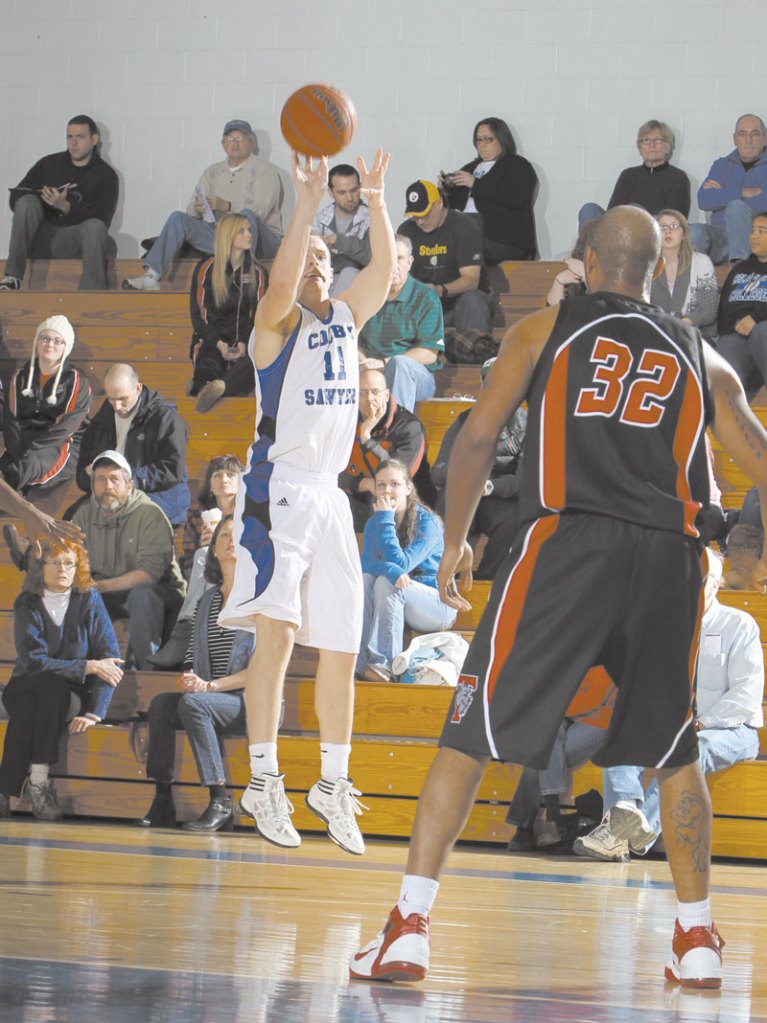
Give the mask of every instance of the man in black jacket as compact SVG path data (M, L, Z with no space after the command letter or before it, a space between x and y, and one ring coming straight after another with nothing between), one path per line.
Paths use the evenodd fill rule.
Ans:
M389 459L397 459L406 465L421 497L429 502L433 493L426 454L427 444L424 427L414 414L399 406L388 388L384 374L378 370L367 370L360 373L359 408L359 419L353 448L347 468L339 477L339 487L348 494L353 516L355 531L361 532L371 512L374 495L374 475L379 464Z
M118 450L131 464L134 487L142 491L162 509L174 526L184 523L190 504L186 459L188 430L175 405L141 383L135 369L129 365L118 363L109 368L104 378L105 401L86 428L81 445L77 471L77 484L89 495L91 490L90 466L94 458L105 449Z
M10 190L10 205L13 215L8 257L0 290L19 290L24 275L28 258L82 258L84 268L79 288L86 290L103 290L107 288L107 254L108 232L118 200L118 178L113 169L101 159L98 150L100 137L96 123L88 115L76 115L67 125L67 151L44 156L29 170L17 187Z

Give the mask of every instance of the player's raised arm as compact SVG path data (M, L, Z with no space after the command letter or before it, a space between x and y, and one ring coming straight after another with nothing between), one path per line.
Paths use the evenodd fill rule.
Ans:
M367 202L370 214L369 235L372 256L370 262L355 278L343 297L352 310L358 331L383 306L389 291L396 264L396 250L393 230L385 204L384 189L384 180L389 161L389 155L379 148L376 152L371 169L367 168L364 158L358 156L357 164L360 175L361 192Z
M292 152L292 177L296 194L296 202L292 217L271 268L268 289L258 305L255 322L254 356L258 367L269 365L278 354L297 320L296 300L305 268L313 219L327 189L328 179L328 163L325 157L315 160L307 157L302 163L298 153Z
M496 441L503 427L525 398L538 357L555 321L558 310L554 307L533 314L514 325L507 333L487 381L457 438L450 457L446 486L445 549L438 573L439 594L446 603L459 608L453 578L459 567L471 523L494 461Z
M714 404L713 433L722 446L735 460L739 466L754 483L759 492L762 522L765 539L761 558L754 571L754 584L761 587L767 579L767 433L749 406L740 381L729 365L707 343L703 348L710 389Z

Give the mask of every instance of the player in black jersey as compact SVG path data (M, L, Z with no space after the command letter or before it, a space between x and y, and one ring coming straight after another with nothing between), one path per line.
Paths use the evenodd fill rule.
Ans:
M462 672L442 734L440 747L421 794L401 896L383 931L350 961L352 977L418 981L428 969L428 916L447 855L467 820L489 758L544 768L567 705L590 667L603 663L619 690L600 764L638 764L656 770L660 782L664 839L679 904L668 978L694 988L721 985L721 940L712 922L708 898L712 806L698 764L694 720L694 668L701 608L701 552L695 517L709 498L705 453L706 424L758 486L767 534L767 435L751 411L735 374L694 329L646 303L659 251L659 230L650 216L635 207L617 207L597 223L584 257L589 294L524 318L509 331L489 379L454 448L447 481L446 545L438 576L443 601L461 607L453 576L492 460L497 434L523 400L529 404L521 494L521 526L508 557L499 571ZM757 584L767 577L764 552L755 572Z

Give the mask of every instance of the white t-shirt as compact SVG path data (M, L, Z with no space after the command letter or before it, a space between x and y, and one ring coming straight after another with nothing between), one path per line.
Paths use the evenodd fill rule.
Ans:
M483 177L494 166L495 160L481 161L475 168L472 176L476 179ZM473 197L470 195L463 212L468 213L477 213L479 212L475 204Z

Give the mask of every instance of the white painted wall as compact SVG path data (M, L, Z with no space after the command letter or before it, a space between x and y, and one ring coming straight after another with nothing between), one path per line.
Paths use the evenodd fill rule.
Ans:
M308 81L332 81L354 98L359 117L358 134L344 160L382 145L392 151L389 203L395 225L399 222L408 182L459 166L474 156L470 133L481 116L498 115L510 122L521 152L534 164L541 182L536 211L541 255L550 258L570 251L578 206L590 199L606 203L620 169L639 162L634 142L637 127L650 116L670 122L678 137L674 161L691 175L694 194L714 158L730 150L734 120L742 111L766 115L767 73L757 63L767 37L767 5L761 0L483 0L271 0L0 0L0 163L3 187L14 185L36 158L63 148L66 120L75 113L90 113L103 129L103 154L121 176L122 194L113 228L121 256L138 256L138 239L158 232L170 210L184 207L202 168L222 155L219 142L224 122L234 116L248 118L257 130L261 153L283 170L291 207L287 148L279 133L279 111L286 96ZM0 252L6 253L11 214L5 205L0 217Z

